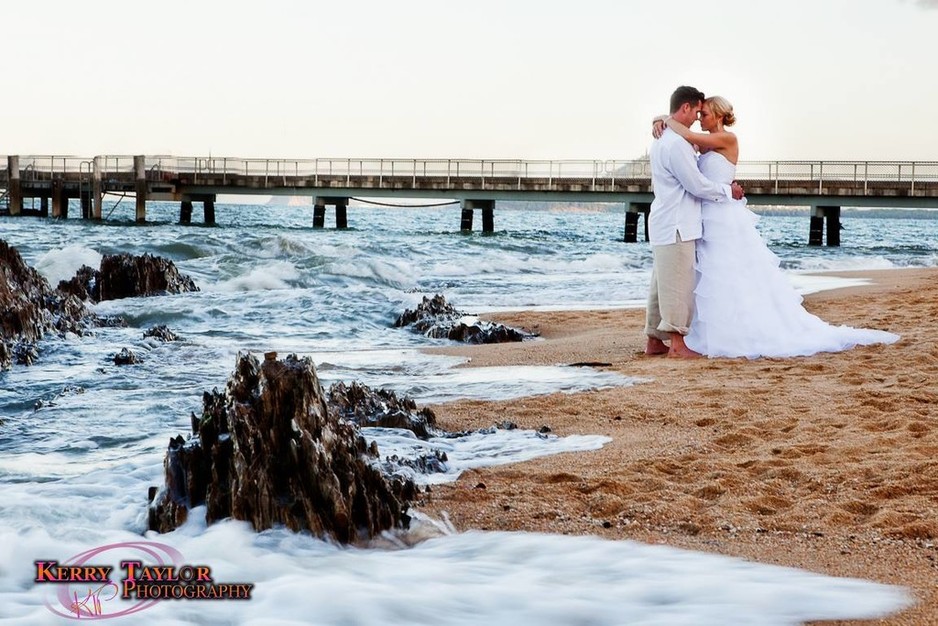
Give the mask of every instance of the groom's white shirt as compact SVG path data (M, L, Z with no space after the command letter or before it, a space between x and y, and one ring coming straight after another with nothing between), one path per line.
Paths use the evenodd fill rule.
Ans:
M668 245L676 242L676 234L680 234L682 241L699 239L702 235L701 199L717 202L722 202L733 198L730 185L715 183L704 176L698 169L697 157L691 145L668 127L662 136L654 142L650 150L650 160L654 198L649 215L649 237L651 245Z

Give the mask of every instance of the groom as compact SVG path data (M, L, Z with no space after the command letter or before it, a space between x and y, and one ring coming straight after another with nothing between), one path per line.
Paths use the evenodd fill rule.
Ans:
M650 150L651 173L654 198L648 218L649 234L654 260L646 313L645 333L647 337L645 354L688 358L701 356L685 345L684 336L688 333L694 311L695 265L695 243L702 235L701 198L716 202L742 198L743 190L734 181L733 186L712 182L700 173L695 152L691 144L667 128L660 138L654 142ZM680 86L670 97L670 116L689 127L697 120L705 95L694 87Z

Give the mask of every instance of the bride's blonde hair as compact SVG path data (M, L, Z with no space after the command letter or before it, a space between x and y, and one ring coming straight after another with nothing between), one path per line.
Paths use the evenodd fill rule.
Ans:
M736 121L735 115L733 111L733 105L727 100L720 96L711 96L704 101L709 105L714 115L722 119L724 126L732 126Z

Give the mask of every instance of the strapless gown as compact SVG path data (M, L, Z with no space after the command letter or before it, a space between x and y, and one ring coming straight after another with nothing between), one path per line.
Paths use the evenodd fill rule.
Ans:
M695 290L696 313L685 341L691 349L710 357L788 357L840 351L859 345L896 342L900 336L888 332L830 325L804 309L801 298L779 266L779 258L769 250L755 226L758 219L743 200L717 203L703 202L703 237L697 241L697 282ZM707 152L699 158L700 171L710 180L730 184L735 177L735 166L718 152Z

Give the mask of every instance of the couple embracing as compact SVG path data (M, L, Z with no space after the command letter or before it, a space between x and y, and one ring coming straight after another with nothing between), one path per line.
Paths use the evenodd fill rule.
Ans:
M650 151L654 198L649 215L649 236L654 258L646 315L647 354L689 358L704 355L714 357L789 357L844 350L854 346L898 341L899 336L882 331L833 326L804 310L801 298L779 267L779 259L768 249L755 226L758 218L747 208L742 189L734 181L739 149L736 135L725 129L736 121L733 109L727 100L718 96L707 98L694 87L680 86L671 96L669 117L655 120L655 141ZM698 119L703 134L689 129Z

